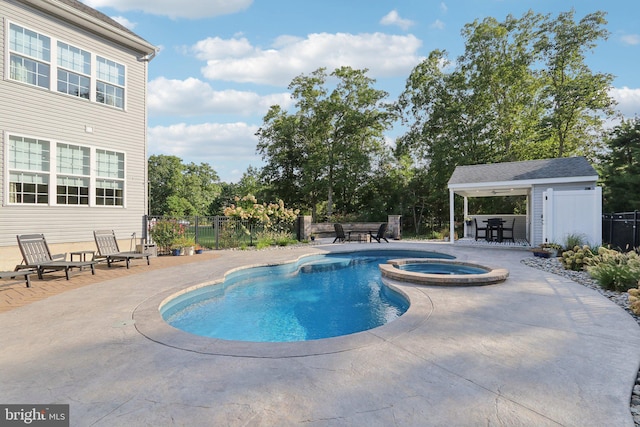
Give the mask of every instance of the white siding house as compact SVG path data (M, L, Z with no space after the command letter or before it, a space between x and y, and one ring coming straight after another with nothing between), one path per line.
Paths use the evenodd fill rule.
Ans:
M522 218L524 234L521 236L534 246L544 242L553 242L562 244L568 234L580 235L590 244L597 245L601 244L602 204L601 188L597 186L598 174L584 157L569 157L504 163L457 166L448 183L450 198L451 237L453 236L454 210L454 194L464 197L464 217L472 213L467 212L467 198L507 196L526 196L527 213Z
M92 230L113 228L120 239L128 238L134 233L142 234L142 219L147 210L146 88L148 65L157 50L154 46L103 14L75 0L1 0L0 5L0 171L0 269L11 269L22 260L16 242L17 234L44 233L54 253L77 249L95 249Z

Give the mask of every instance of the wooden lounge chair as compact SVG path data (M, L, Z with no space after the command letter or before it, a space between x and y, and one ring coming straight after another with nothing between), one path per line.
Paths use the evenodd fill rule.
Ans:
M334 243L337 241L341 242L345 242L346 240L350 240L350 232L348 238L347 236L342 225L338 223L335 223L334 226L336 236L333 242Z
M147 262L147 265L150 265L150 253L134 252L131 251L127 252L120 251L115 234L113 230L101 230L93 232L98 251L98 258L106 259L109 268L113 262L121 261L125 261L127 270L130 266L130 260L146 258Z
M34 269L38 273L38 277L42 280L43 274L50 272L64 270L66 278L69 281L70 274L70 270L74 268L81 270L85 267L90 267L92 274L95 274L94 261L66 261L66 255L56 257L52 256L45 238L43 234L35 234L31 235L17 235L18 244L23 257L23 263L15 267L16 272L23 269Z
M36 273L36 270L28 269L30 270L12 271L0 271L0 279L10 278L11 279L15 279L24 278L26 283L27 288L31 287L30 275Z
M383 239L388 243L389 243L385 235L387 227L387 223L382 223L379 228L376 235L374 235L372 231L369 231L369 233L371 240L375 240L379 243L381 243L382 238Z

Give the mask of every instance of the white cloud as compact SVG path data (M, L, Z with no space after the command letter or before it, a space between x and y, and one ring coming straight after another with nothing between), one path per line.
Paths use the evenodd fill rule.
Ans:
M286 36L278 38L270 49L263 49L252 46L246 39L237 39L225 40L218 38L208 38L197 43L191 48L197 58L208 61L201 71L207 79L285 86L295 77L303 73L309 73L320 67L325 67L330 71L342 66L350 66L357 69L368 68L372 77L389 76L406 76L423 58L416 54L422 42L413 35L399 36L380 33L358 34L339 33L335 34L323 33L315 33L303 38Z
M217 172L223 182L237 181L250 165L261 167L263 162L256 152L257 138L255 134L259 127L240 122L234 123L207 123L192 125L182 123L169 126L156 126L148 129L149 150L150 154L174 155L182 159L184 163L207 163Z
M155 15L168 16L172 18L187 18L194 19L211 17L235 13L246 9L252 4L253 0L235 0L231 1L227 0L182 0L178 1L174 0L81 0L90 7L99 8L108 7L113 8L119 11L125 11L140 10L146 13Z
M448 11L448 6L443 2L441 2L440 5L441 12L446 14Z
M626 118L632 118L635 116L640 116L640 88L634 89L625 86L621 88L612 88L609 93L611 97L615 99L618 103L617 108L624 116Z
M137 26L137 23L132 22L127 19L127 18L120 16L113 16L111 18L120 24L129 29L132 30Z
M410 20L401 18L396 10L392 10L380 20L380 24L385 25L393 25L397 26L406 31L412 26L414 25L414 22Z
M275 93L263 96L254 92L231 90L216 91L207 83L195 78L188 78L184 80L173 80L160 77L148 83L148 104L150 116L171 115L187 117L192 116L214 114L257 115L264 115L271 105L277 104L285 109L294 104L289 93Z
M436 29L441 30L445 28L445 23L438 19L435 19L437 20L433 22L430 27Z
M631 45L636 45L640 44L640 35L636 34L629 34L621 36L621 40L626 44Z

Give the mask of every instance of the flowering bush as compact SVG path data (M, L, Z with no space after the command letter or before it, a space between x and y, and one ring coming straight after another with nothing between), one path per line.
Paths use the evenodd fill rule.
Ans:
M150 233L153 240L159 248L168 249L177 241L185 237L185 226L179 223L175 220L159 220L152 224L150 229Z
M598 254L587 262L588 265L587 270L592 277L597 280L602 287L609 290L626 291L637 285L640 278L640 256L634 251L625 253L603 247L598 248Z
M258 203L257 199L251 193L241 198L236 196L235 201L236 203L224 209L224 215L233 218L241 220L246 220L252 223L260 223L264 226L266 230L270 229L275 230L279 229L281 225L289 225L293 223L299 213L299 210L288 209L284 207L284 203L281 199L276 203Z

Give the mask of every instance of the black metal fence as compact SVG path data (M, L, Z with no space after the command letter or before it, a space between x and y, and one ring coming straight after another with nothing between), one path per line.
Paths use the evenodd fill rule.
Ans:
M603 244L626 251L630 251L640 246L640 211L604 214L603 213L602 226L603 237L602 235Z
M258 240L267 233L287 233L297 237L297 223L291 225L287 224L279 224L266 230L264 224L248 220L241 220L224 216L188 216L184 217L150 216L145 216L143 220L145 233L143 237L148 244L155 244L152 229L161 221L168 221L175 225L182 236L192 239L198 245L204 248L215 249L221 249L236 248L255 245ZM162 247L158 246L158 253L169 253L169 247Z

